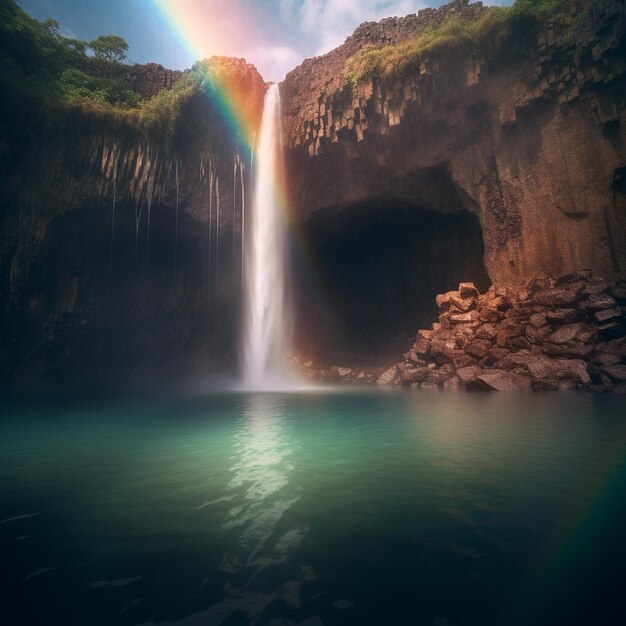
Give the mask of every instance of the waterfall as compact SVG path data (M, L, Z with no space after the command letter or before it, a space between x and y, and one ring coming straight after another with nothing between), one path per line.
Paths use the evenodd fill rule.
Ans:
M287 281L287 248L286 227L278 193L282 176L282 149L279 87L273 84L266 93L259 140L256 149L256 178L249 236L246 237L246 279L243 360L244 385L249 389L262 390L280 389L291 386L287 370L287 358L291 345L292 323Z

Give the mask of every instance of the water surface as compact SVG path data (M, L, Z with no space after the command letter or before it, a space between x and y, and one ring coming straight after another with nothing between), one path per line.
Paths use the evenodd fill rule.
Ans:
M233 395L167 399L125 399L67 404L3 406L0 422L0 542L1 566L0 617L1 624L238 625L426 624L433 625L626 624L623 594L626 583L626 401L616 397L576 394L552 394L344 393Z

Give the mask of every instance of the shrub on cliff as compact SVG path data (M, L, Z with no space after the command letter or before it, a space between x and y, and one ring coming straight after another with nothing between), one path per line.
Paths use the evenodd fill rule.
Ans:
M429 54L440 50L452 50L460 48L498 55L513 41L523 42L536 35L543 24L549 21L560 19L576 20L576 16L571 16L566 12L571 0L517 0L511 7L489 7L479 18L471 20L451 16L441 24L427 27L416 37L396 45L374 46L366 46L347 60L345 68L345 78L353 87L360 82L377 76L384 77L399 76L411 69L419 66L420 62Z
M30 17L12 0L0 0L0 86L9 91L23 91L50 99L63 101L74 100L90 101L97 104L125 107L137 106L140 95L133 91L124 77L124 68L121 64L129 45L120 37L111 35L102 37L90 42L64 37L60 34L58 21L50 19L40 22ZM94 56L87 55L88 49L93 49Z

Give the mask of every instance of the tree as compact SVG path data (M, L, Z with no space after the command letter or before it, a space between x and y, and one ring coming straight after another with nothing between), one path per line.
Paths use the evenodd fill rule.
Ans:
M94 53L97 58L114 63L122 63L126 58L126 54L128 50L128 44L122 37L114 35L103 35L92 41L88 45Z

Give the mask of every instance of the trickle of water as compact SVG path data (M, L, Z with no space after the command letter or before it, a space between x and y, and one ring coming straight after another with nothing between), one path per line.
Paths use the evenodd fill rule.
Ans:
M293 324L288 285L287 248L286 225L278 194L283 173L280 107L280 98L278 86L273 84L266 93L259 142L256 149L257 167L250 235L247 239L245 310L243 344L243 377L245 387L254 390L272 390L288 388L293 384L288 372L287 359L291 346Z

